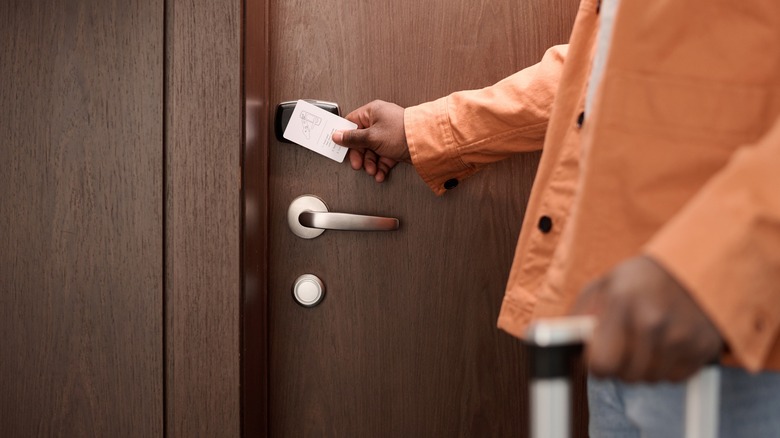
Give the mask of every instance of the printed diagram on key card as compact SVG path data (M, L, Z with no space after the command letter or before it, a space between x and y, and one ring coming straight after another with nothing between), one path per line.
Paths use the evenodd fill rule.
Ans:
M301 111L300 115L302 132L307 139L311 139L311 132L314 126L318 126L322 123L322 119L310 113L305 111Z
M332 142L332 136L335 131L356 129L358 125L303 100L298 100L283 135L283 137L295 143L338 162L343 162L348 149Z

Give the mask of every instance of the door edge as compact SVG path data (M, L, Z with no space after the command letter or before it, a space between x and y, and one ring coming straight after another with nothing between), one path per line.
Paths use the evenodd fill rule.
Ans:
M269 0L243 0L242 43L242 95L244 116L242 129L243 147L241 162L242 173L241 212L241 316L240 320L241 346L241 434L245 437L269 436L268 398L268 281L268 199L269 99L270 95L268 53L269 43L268 36Z

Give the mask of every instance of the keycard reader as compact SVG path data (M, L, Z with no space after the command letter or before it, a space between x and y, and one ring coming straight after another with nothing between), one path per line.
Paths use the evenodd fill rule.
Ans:
M275 136L278 141L292 144L292 142L284 138L283 135L296 105L297 101L288 101L277 104L275 115ZM304 99L305 101L334 114L340 117L340 107L335 103L310 99Z

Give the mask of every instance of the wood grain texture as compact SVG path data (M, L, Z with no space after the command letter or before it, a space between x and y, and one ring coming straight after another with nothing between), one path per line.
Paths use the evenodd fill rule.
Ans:
M221 0L206 2L177 2L170 0L166 8L167 50L166 93L167 141L166 164L166 322L167 436L238 436L240 432L239 312L241 295L239 230L240 218L240 161L242 138L241 59L241 0Z
M528 424L528 372L526 355L516 340L494 328L539 154L520 155L490 167L441 198L436 198L410 166L399 166L384 185L376 185L365 175L296 146L270 141L270 264L269 282L270 366L270 431L272 436L448 436L527 436ZM323 0L314 2L272 2L270 20L272 102L309 98L336 101L347 111L376 98L408 106L439 97L456 90L483 87L538 61L548 46L567 41L578 2L574 0L489 1L447 0L368 2L353 0ZM402 230L390 233L329 232L314 240L302 240L291 234L286 224L286 209L292 199L308 192L322 197L334 211L400 217ZM289 291L297 275L312 272L322 278L328 290L324 304L310 310L296 305Z
M242 328L241 359L242 387L242 437L267 437L268 427L268 282L268 152L269 126L267 122L269 113L268 38L268 25L267 2L263 0L247 0L244 4L244 51L243 55L244 87L244 153L242 162L243 190L242 253L243 295L241 315Z
M0 157L2 180L0 184L0 436L159 436L163 434L162 249L162 201L163 5L161 0L129 1L32 2L24 0L6 0L0 3Z

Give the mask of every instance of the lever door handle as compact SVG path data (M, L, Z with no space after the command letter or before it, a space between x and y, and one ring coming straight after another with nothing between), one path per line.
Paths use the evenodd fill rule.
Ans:
M329 212L326 204L318 197L311 195L302 195L293 201L288 209L288 224L295 235L307 239L311 239L319 236L326 230L367 231L388 231L397 230L400 224L398 219L394 218L343 213Z
M299 223L305 227L332 230L365 231L391 231L399 228L399 220L395 218L331 212L313 212L307 210L299 214Z

